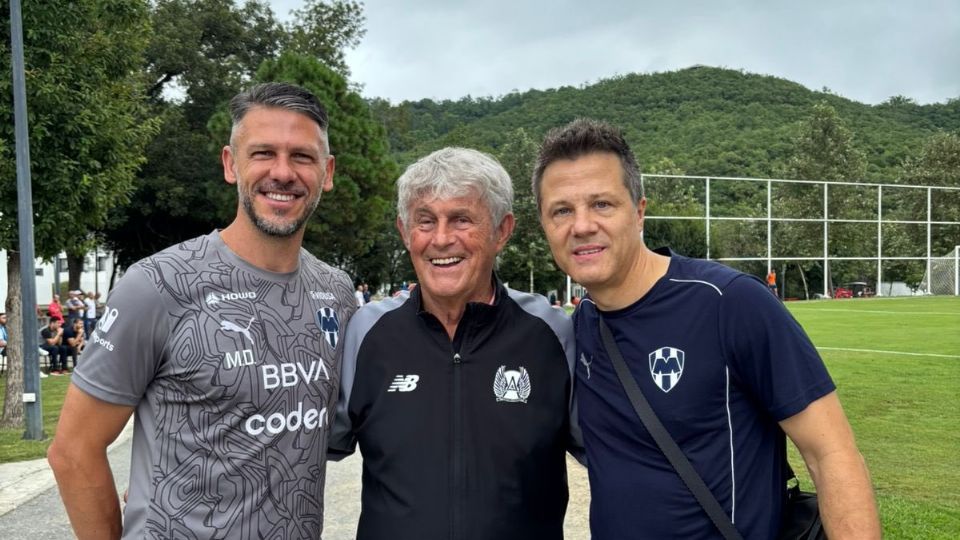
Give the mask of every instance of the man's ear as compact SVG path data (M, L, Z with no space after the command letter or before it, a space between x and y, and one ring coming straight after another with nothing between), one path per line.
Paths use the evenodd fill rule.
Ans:
M497 230L497 252L501 251L511 236L515 228L515 218L512 213L508 213L502 220Z
M409 251L409 244L408 237L406 233L405 228L400 216L398 216L395 223L396 227L407 250Z
M236 163L231 146L228 145L223 147L221 154L221 159L223 167L225 181L229 184L236 184L237 180L235 172L235 167Z
M335 156L331 155L327 157L325 165L325 176L322 189L325 192L331 191L334 186L335 160Z
M637 205L638 221L639 231L641 232L643 231L645 215L646 199L645 197L641 197Z

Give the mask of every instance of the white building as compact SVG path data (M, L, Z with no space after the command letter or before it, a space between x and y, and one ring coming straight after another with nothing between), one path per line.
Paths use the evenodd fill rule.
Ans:
M39 305L49 304L59 282L61 291L66 291L68 280L68 270L66 254L61 252L58 261L47 262L37 259L35 265L36 300ZM80 282L80 289L85 292L92 290L101 294L100 302L106 301L110 278L113 268L113 259L110 252L96 251L87 254ZM0 250L0 302L0 311L4 310L8 287L7 265L8 263L6 251ZM61 294L61 301L66 299L65 294Z

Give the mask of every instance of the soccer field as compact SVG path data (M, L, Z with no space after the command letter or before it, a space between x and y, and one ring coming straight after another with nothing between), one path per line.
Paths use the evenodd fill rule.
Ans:
M787 306L808 333L823 357L838 387L838 393L852 424L860 449L868 464L875 486L886 538L953 539L960 537L960 297L908 297L788 302ZM794 450L790 461L795 465L801 464L798 455ZM810 488L810 481L804 477L803 484Z

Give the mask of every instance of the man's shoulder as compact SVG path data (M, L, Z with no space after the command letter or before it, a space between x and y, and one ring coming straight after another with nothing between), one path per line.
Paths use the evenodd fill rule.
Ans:
M681 255L673 254L671 258L671 267L668 271L667 278L675 282L687 282L700 283L712 286L717 292L721 293L737 280L748 275L735 269L718 262L705 259L685 257Z
M304 248L300 248L301 266L318 275L325 275L332 280L348 284L351 290L353 289L351 278L347 272L321 260Z
M353 341L358 343L365 340L376 326L378 335L381 330L389 335L403 335L408 337L417 326L416 309L398 311L412 301L408 292L404 291L399 294L382 300L369 303L358 309L351 319L347 327L347 335Z
M130 265L129 269L137 268L144 269L157 269L172 264L177 267L184 265L193 266L199 261L204 260L211 249L210 235L203 235L170 246L143 258Z
M523 312L540 319L546 322L552 326L568 326L572 323L570 317L563 309L551 306L548 300L542 295L514 290L508 287L504 287L507 297L518 306Z

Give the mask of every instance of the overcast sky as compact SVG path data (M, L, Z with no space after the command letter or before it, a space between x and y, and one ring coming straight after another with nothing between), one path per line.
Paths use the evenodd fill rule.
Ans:
M786 78L816 90L826 87L836 94L872 105L899 94L925 104L960 97L960 0L660 0L559 0L555 1L493 0L466 3L453 0L366 0L366 34L360 46L346 54L352 81L362 84L365 97L385 97L394 102L424 98L455 99L465 96L499 96L509 92L582 85L620 74L671 71L698 64L736 69ZM302 0L271 0L275 14L284 19Z

